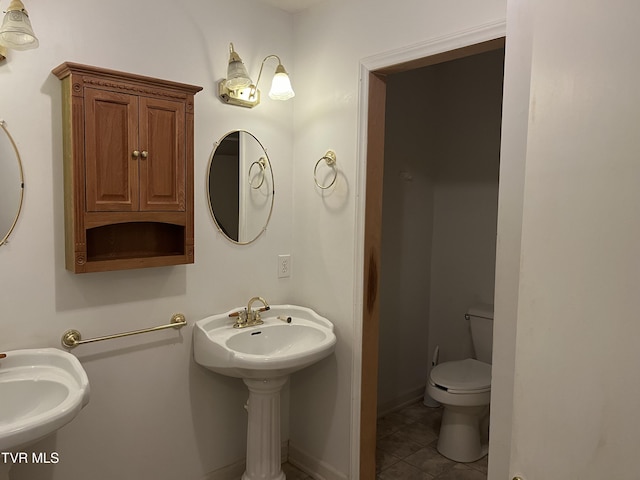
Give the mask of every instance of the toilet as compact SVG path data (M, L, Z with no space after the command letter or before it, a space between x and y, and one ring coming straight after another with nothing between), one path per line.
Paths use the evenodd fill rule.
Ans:
M437 449L444 456L457 462L473 462L485 456L488 451L488 442L489 410L491 390L491 363L493 332L493 305L478 305L468 309L465 317L470 323L471 335L476 357L457 361L444 362L433 367L430 373L426 390L429 396L441 404L444 408Z

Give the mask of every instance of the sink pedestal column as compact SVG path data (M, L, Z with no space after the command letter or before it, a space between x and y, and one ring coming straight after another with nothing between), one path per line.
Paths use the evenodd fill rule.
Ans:
M282 471L281 466L280 406L280 393L288 378L288 376L265 379L243 379L249 390L246 470L241 480L285 480L285 475Z

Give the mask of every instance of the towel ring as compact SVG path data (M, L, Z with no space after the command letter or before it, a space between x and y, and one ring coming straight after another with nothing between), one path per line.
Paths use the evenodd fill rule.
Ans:
M314 170L314 179L315 183L319 188L323 189L327 189L334 185L335 181L336 183L338 173L336 165L336 155L334 151L328 150L323 157L321 157L315 165ZM333 169L334 174L331 182L327 185L322 185L318 180L317 175L317 171L319 164L325 159L326 164Z
M259 189L262 185L264 183L265 177L266 161L265 157L261 157L258 161L254 161L251 165L249 169L248 176L249 185L250 185L252 189ZM254 165L258 165L260 169L260 183L255 187L251 177L251 172Z

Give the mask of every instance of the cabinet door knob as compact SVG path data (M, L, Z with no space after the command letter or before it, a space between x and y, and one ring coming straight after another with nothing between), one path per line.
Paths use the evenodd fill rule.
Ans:
M138 150L134 150L132 153L132 155L134 158L138 158L140 156L140 152Z
M142 158L145 158L145 160L148 156L148 151L142 151L141 154Z

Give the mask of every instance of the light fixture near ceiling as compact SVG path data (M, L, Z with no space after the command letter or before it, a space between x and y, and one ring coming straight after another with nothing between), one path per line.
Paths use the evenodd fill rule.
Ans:
M273 78L269 98L276 100L287 100L295 96L289 77L280 59L277 55L269 55L263 59L257 80L254 84L250 77L244 64L231 43L229 48L230 54L227 72L227 78L220 81L218 85L219 95L222 100L230 104L250 108L257 106L260 102L260 92L258 85L261 77L265 62L271 58L277 59L278 63Z
M6 11L0 30L0 60L4 60L6 56L6 49L19 50L25 50L37 48L39 43L31 25L28 14L21 0L12 0Z

